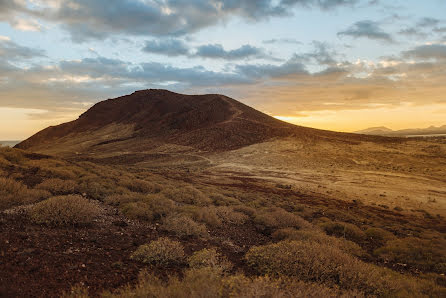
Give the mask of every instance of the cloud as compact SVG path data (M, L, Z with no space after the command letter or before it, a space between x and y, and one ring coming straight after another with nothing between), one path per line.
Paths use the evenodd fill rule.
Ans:
M159 54L169 56L175 56L188 55L189 49L187 45L181 40L170 38L169 39L155 40L147 41L145 46L142 50L145 52Z
M103 39L116 34L162 37L171 37L189 34L225 21L233 17L239 17L252 21L257 21L267 19L271 17L291 15L293 7L297 6L327 10L343 6L352 6L360 1L354 0L192 0L173 0L153 1L131 0L81 0L59 1L32 0L32 6L25 0L18 1L0 0L0 20L6 20L12 24L18 15L26 15L50 22L57 23L70 33L72 40L76 42L82 42L93 39Z
M440 22L440 20L434 18L426 17L417 22L416 26L419 27L433 27L437 26Z
M429 59L431 59L446 60L446 45L444 44L432 44L428 45L422 45L415 48L411 50L403 52L403 56L407 58Z
M355 38L366 38L370 39L383 41L388 42L392 42L394 41L392 36L381 29L379 23L372 21L368 20L364 20L355 23L350 27L346 30L338 33L338 36L349 36Z
M42 26L35 20L31 19L17 18L13 20L12 20L11 24L13 28L14 28L21 31L30 31L34 32L43 30L42 29Z
M279 43L286 44L301 44L303 43L295 39L287 38L280 38L278 39L274 39L264 40L263 43L266 44L275 44Z
M267 57L262 49L248 45L244 45L236 49L232 50L225 50L221 44L210 44L208 45L199 46L196 50L194 56L205 58L215 58L229 60L234 60L250 58L262 58Z
M23 46L19 45L12 41L8 38L10 37L0 36L0 60L14 60L31 59L37 57L42 57L46 54L44 51Z

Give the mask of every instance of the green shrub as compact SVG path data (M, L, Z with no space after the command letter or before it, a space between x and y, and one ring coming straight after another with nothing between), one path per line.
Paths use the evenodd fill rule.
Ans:
M364 232L356 226L352 224L341 222L330 222L332 221L321 224L322 229L328 234L333 235L338 237L342 237L355 242L360 242L365 239L366 236Z
M99 208L94 204L89 201L89 200L77 195L70 195L66 196L53 197L36 204L30 211L30 217L35 223L56 226L79 225L88 224L92 223L95 218L100 214Z
M196 222L192 219L183 215L173 214L164 219L160 229L173 233L177 236L182 238L191 237L200 237L204 238L208 237L208 233L205 225Z
M152 241L148 244L140 246L131 256L132 259L145 263L152 264L163 265L180 264L185 261L184 249L180 242L170 240L169 238L164 237L154 241Z
M214 248L208 249L206 248L194 253L193 255L189 257L188 262L190 268L194 268L211 267L223 271L228 271L232 268L232 264L224 257L219 254Z

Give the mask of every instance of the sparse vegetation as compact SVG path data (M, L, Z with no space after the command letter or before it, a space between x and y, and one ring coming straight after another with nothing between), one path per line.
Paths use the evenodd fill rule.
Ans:
M205 225L196 222L192 219L188 217L181 215L176 214L172 214L164 219L160 229L173 233L177 236L182 238L191 237L205 238L209 236Z
M140 246L131 256L132 259L145 263L150 264L163 265L182 264L185 260L185 256L184 252L183 247L180 242L171 240L168 238L164 237L157 240L152 241L148 244Z
M52 197L33 206L30 212L30 217L35 223L53 226L83 225L92 223L95 218L99 215L99 210L97 206L89 201L89 200L77 195L64 196Z

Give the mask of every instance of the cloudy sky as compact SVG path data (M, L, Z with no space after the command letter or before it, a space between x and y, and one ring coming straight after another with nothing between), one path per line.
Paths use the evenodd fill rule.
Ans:
M189 94L220 93L230 96L273 116L296 124L340 131L353 131L373 126L386 126L393 129L446 125L446 0L152 0L0 0L0 139L23 139L45 127L74 119L97 101L124 95L140 89L161 88Z

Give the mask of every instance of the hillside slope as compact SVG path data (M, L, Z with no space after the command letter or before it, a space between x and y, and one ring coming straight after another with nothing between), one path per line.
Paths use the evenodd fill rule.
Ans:
M91 152L100 148L100 152L107 152L144 151L165 144L172 144L203 151L223 151L236 149L249 145L263 142L270 139L293 136L312 139L322 138L339 139L345 141L364 139L385 140L383 138L331 132L296 126L279 120L260 112L226 96L214 94L204 95L186 95L174 93L166 90L151 89L134 92L133 94L103 101L96 104L76 120L56 126L49 127L39 132L16 146L17 148L50 154Z

